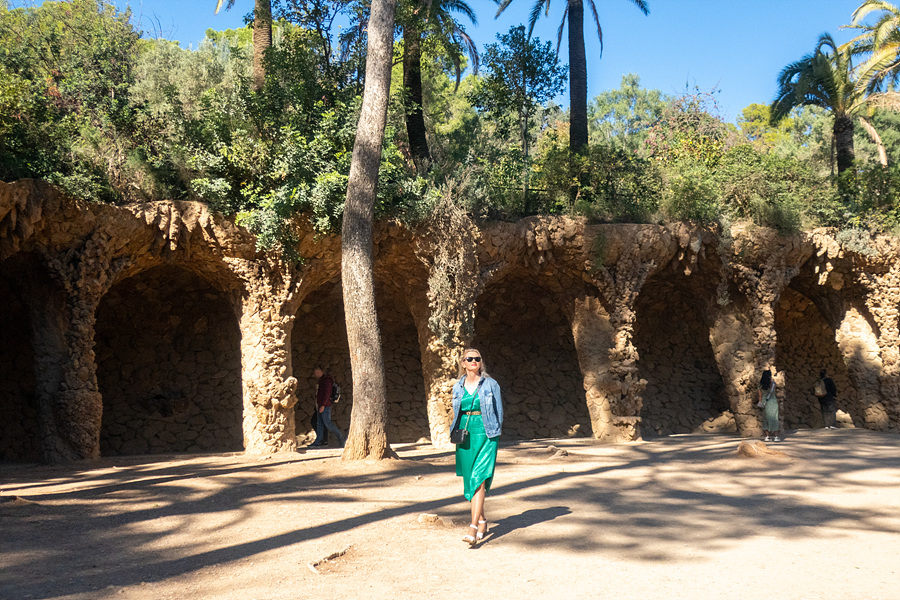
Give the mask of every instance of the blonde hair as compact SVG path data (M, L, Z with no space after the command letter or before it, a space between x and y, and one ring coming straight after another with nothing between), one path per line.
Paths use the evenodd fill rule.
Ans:
M465 363L465 356L471 352L477 353L482 359L480 363L479 374L484 377L489 377L483 356L479 349L469 348L464 350L459 361L459 372L458 376L461 377L466 374Z

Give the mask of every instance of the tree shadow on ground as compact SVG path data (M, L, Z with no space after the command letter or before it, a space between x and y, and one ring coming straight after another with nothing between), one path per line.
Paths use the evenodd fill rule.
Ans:
M69 472L56 466L5 471L0 495L21 497L24 501L0 503L0 555L6 557L0 571L0 597L50 598L99 590L113 583L120 586L170 578L337 533L350 532L381 522L430 512L469 516L446 452L433 451L405 460L347 465L334 460L336 453L257 461L241 456L184 457L175 464L160 463L158 458L108 463L92 470L81 465ZM503 445L489 508L498 518L491 539L531 547L556 547L569 551L608 551L647 561L679 560L685 543L712 553L738 539L766 532L782 536L815 535L818 528L900 533L897 505L865 506L841 501L866 488L896 486L900 479L900 449L896 435L851 431L825 439L797 436L791 451L803 458L763 462L735 459L736 437L677 438L625 446L599 447L582 440L568 443L569 457L550 459L542 442ZM280 532L238 542L213 542L211 536L266 519L279 519ZM207 534L172 547L163 542L193 520L200 520ZM297 517L311 507L322 507L327 516L313 523ZM414 500L402 501L405 486L431 486L417 491ZM349 509L365 505L365 511L355 514Z

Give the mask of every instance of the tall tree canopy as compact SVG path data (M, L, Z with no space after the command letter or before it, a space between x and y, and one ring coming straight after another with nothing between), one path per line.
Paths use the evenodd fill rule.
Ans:
M574 152L580 152L588 143L587 90L587 67L584 37L584 7L583 0L568 0L558 32L557 51L561 44L563 31L568 23L569 76L570 90L570 149ZM530 36L541 13L548 14L551 0L536 0L530 12L528 36ZM603 35L595 0L586 0L595 22L602 52ZM649 14L649 6L646 0L630 0L645 15ZM502 13L511 4L512 0L501 0L497 15Z
M861 84L871 91L877 91L896 86L900 80L900 8L883 0L867 0L854 11L851 24L847 28L861 30L860 34L842 47L843 50L848 50L855 54L865 55L865 60L857 69L856 76ZM869 24L865 21L873 15L877 18Z
M854 159L854 119L861 116L867 105L866 87L853 77L852 53L848 47L839 49L830 34L823 34L819 39L814 51L801 59L786 66L778 76L778 90L775 99L771 105L771 123L776 124L798 106L817 106L828 110L834 118L833 135L838 172L844 172L852 166Z
M403 68L404 106L407 132L412 158L418 170L422 172L431 158L426 135L424 116L424 100L422 84L422 47L423 37L430 36L447 57L455 64L458 86L461 73L462 54L466 54L471 58L476 74L478 69L479 59L476 45L459 22L454 18L453 13L461 14L475 25L478 19L471 7L463 0L406 0L401 6L398 21L403 31Z

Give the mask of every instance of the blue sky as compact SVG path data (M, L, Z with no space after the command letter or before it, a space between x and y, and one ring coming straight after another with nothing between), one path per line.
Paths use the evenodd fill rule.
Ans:
M829 32L840 42L848 40L852 33L838 28L848 23L860 0L648 0L651 15L645 16L628 0L595 0L605 37L602 58L593 23L587 10L585 26L589 76L588 91L589 99L605 90L617 88L624 73L638 73L643 86L672 94L684 92L686 84L708 90L716 86L722 117L732 122L749 103L769 103L774 96L776 75L785 65L812 51L820 33ZM243 16L253 8L253 0L237 0L232 10L214 15L215 0L114 0L118 6L131 5L136 25L149 36L178 40L185 46L201 41L207 28L221 29L243 26ZM465 26L480 47L496 41L495 35L527 20L533 0L515 0L501 17L495 20L496 5L489 0L468 0L480 20L478 26ZM555 44L565 0L552 0L550 14L539 21L534 35ZM559 55L563 62L568 62L565 39ZM557 102L568 105L568 91Z

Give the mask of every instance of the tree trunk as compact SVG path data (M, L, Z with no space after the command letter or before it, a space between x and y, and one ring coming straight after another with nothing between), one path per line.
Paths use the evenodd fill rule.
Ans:
M271 0L256 0L253 27L253 44L254 48L253 61L253 87L257 92L263 87L265 78L264 58L266 49L272 46L272 19Z
M418 28L413 25L406 25L403 30L404 40L403 72L405 93L404 98L406 123L411 155L417 170L421 174L431 159L426 136L423 107L423 96L421 72L421 42Z
M588 143L587 94L587 75L583 25L584 10L582 0L568 0L568 37L570 69L570 151L579 153Z
M845 116L836 116L833 128L833 134L836 152L837 169L839 174L852 167L854 160L854 144L853 139L854 127L852 118Z
M371 9L368 32L366 76L361 110L353 152L343 218L342 241L342 277L344 305L353 383L353 405L350 428L343 454L343 460L371 458L381 459L392 455L386 437L386 395L383 360L374 297L373 224L374 206L390 90L395 0L374 0Z

